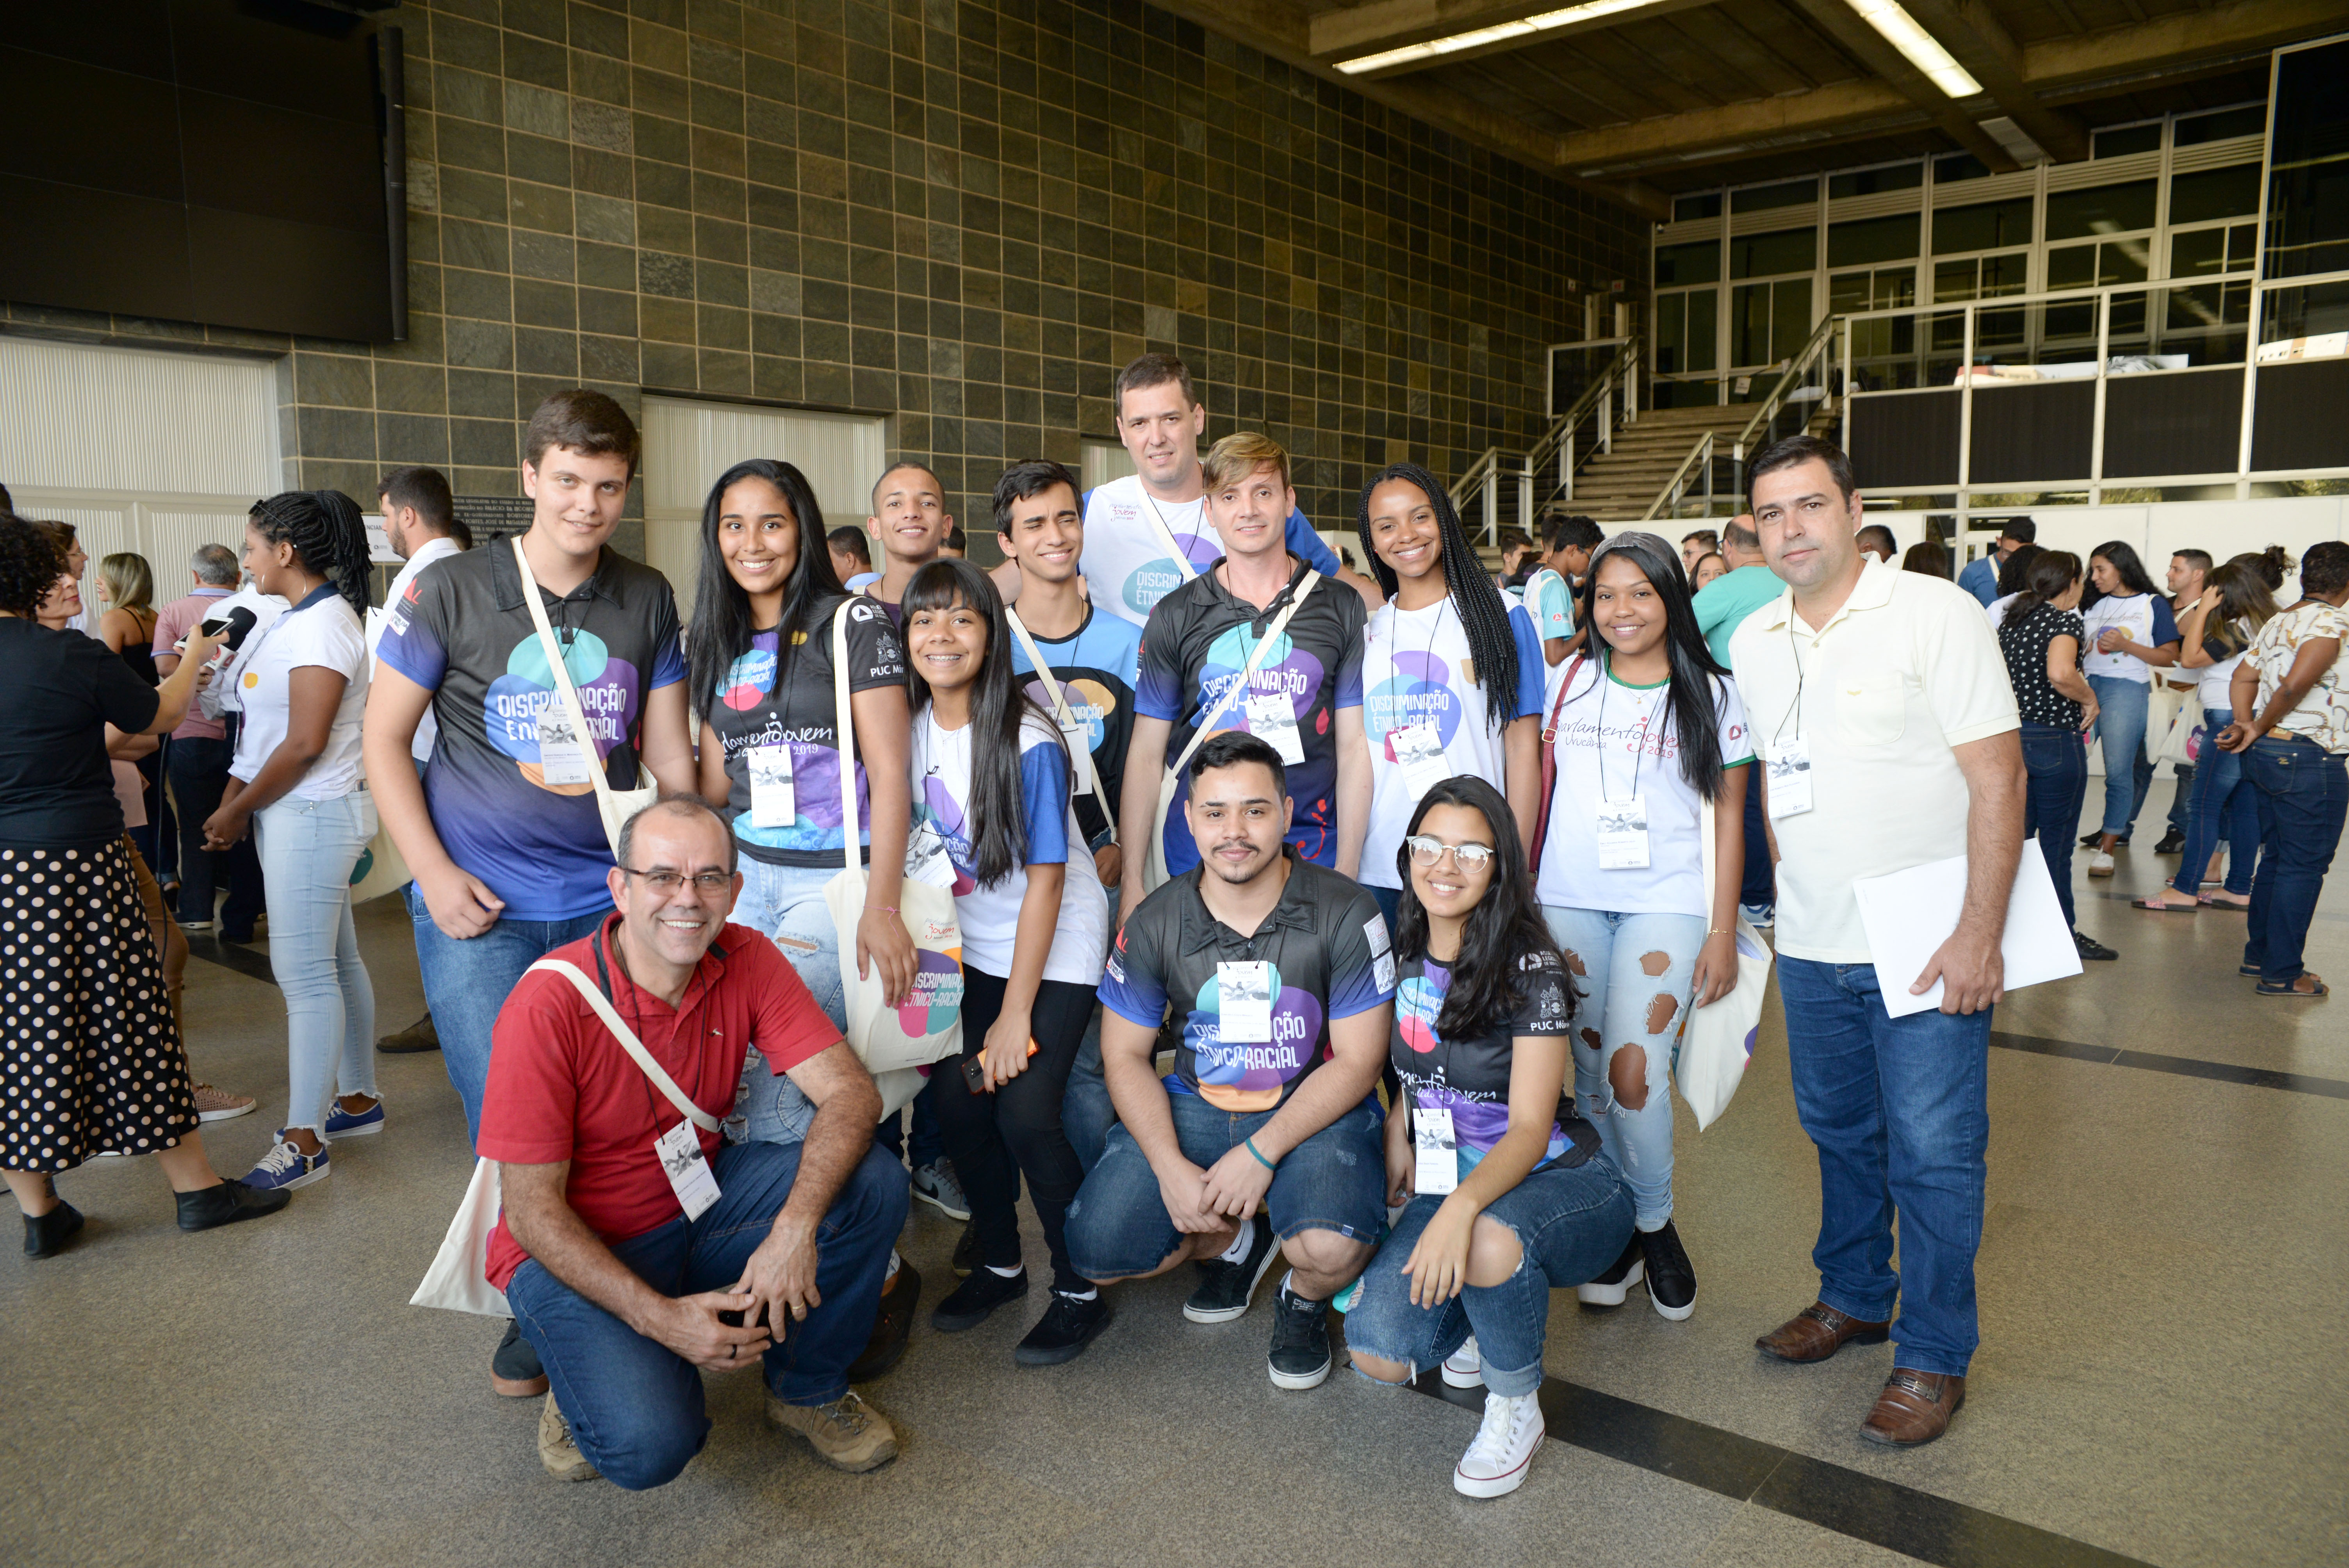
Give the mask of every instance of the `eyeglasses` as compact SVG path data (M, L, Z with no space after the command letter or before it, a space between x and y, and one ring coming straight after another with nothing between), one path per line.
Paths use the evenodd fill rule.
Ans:
M675 894L689 881L698 893L723 892L730 887L733 873L711 870L688 875L665 870L642 871L632 868L619 867L625 875L642 878L650 890L659 894Z
M1496 852L1491 846L1472 843L1449 846L1432 836L1421 835L1406 839L1405 843L1413 863L1423 866L1434 866L1448 849L1458 869L1471 873L1484 870L1494 859Z

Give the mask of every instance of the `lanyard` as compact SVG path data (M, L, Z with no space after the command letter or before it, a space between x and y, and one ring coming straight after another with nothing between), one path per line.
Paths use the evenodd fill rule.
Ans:
M1796 738L1799 742L1804 731L1800 717L1806 674L1794 630L1794 614L1790 610L1788 624L1790 655L1797 670L1797 689L1793 702L1782 717L1773 735L1772 748L1775 752L1789 717L1795 720Z
M1603 803L1611 801L1605 781L1605 737L1604 716L1609 686L1613 684L1610 652L1599 664L1599 704L1598 718L1599 745L1598 749L1600 796ZM1637 799L1646 742L1653 711L1644 715L1635 751L1635 767L1630 799ZM1669 676L1665 689L1668 701L1670 680Z

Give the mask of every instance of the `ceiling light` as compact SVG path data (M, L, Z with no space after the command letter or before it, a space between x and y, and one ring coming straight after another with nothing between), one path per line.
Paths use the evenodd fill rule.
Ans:
M1587 0L1581 4L1339 63L1335 67L1341 73L1354 75L1434 58L1651 5L1659 0Z
M1953 58L1943 46L1929 33L1895 0L1847 0L1853 10L1951 98L1966 98L1982 92L1982 85Z

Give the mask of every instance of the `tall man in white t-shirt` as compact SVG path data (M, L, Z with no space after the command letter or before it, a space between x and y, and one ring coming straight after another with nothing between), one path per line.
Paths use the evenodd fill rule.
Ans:
M430 563L470 549L470 531L455 519L451 489L444 474L429 467L413 466L396 469L384 476L378 486L379 509L388 542L403 562L387 594L386 606L401 603L421 572ZM438 1034L429 1010L416 1024L379 1039L376 1048L385 1053L408 1054L440 1048ZM439 726L429 708L419 720L410 750L419 774L429 761ZM373 656L385 630L385 610L378 609L368 613L367 628L368 651Z
M1793 1084L1801 1123L1818 1149L1822 1188L1818 1300L1756 1345L1784 1361L1822 1361L1848 1341L1897 1340L1893 1372L1859 1434L1886 1446L1910 1447L1939 1438L1961 1401L1978 1334L1974 1269L1984 1212L1987 1053L1992 1006L2002 993L2002 926L2022 847L2025 782L2017 708L2001 652L1975 600L1951 582L1864 561L1855 537L1863 511L1846 454L1816 438L1795 437L1764 449L1749 470L1751 509L1766 562L1789 592L1747 616L1731 639L1732 665L1765 769L1765 808L1777 856L1776 944ZM1909 990L1944 987L1939 1009L1890 1017L1883 1000L1852 882L1963 855L1969 870L1957 924ZM1897 1214L1901 1272L1890 1266Z

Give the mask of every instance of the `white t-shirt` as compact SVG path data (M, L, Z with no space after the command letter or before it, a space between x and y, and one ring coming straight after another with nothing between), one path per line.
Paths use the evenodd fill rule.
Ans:
M2169 603L2156 594L2141 593L2131 595L2107 595L2082 612L2084 625L2083 666L2085 674L2149 683L2151 667L2137 655L2126 653L2095 653L2099 634L2109 628L2120 628L2131 641L2146 647L2178 640L2178 635Z
M2231 715L2231 685L2234 673L2250 653L2254 634L2240 623L2231 629L2241 652L2192 673L2198 676L2196 697L2201 707Z
M1537 882L1537 899L1543 905L1625 913L1665 913L1709 916L1702 888L1702 799L1682 777L1679 740L1666 682L1646 686L1625 685L1588 658L1567 661L1572 674L1558 712L1556 738L1557 779ZM1646 802L1650 863L1645 870L1604 870L1599 867L1596 817L1601 799L1620 804L1638 793ZM1712 676L1718 723L1718 746L1724 769L1752 761L1754 749L1735 686Z
M1151 609L1189 576L1205 571L1226 553L1219 536L1205 515L1205 496L1182 503L1155 502L1157 514L1190 563L1189 574L1168 553L1149 509L1152 502L1138 475L1128 474L1095 488L1084 497L1084 551L1081 564L1091 603L1138 626L1145 625ZM1288 552L1333 579L1341 563L1299 511L1292 510L1285 531Z
M286 736L290 714L290 679L294 670L313 665L333 670L347 677L325 749L285 797L321 800L339 799L361 786L361 725L371 668L361 616L331 584L323 586L250 637L234 677L244 717L230 773L249 784Z
M438 535L423 543L409 557L392 581L384 608L370 608L366 618L367 646L371 661L375 658L386 624L387 607L398 603L410 594L417 577L431 562L463 552L455 540ZM437 720L429 704L419 719L411 746L412 758L420 764L430 760L438 730Z
M1060 909L1042 978L1086 986L1098 985L1103 973L1108 931L1108 902L1071 804L1069 756L1056 727L1030 713L1022 725L1019 770L1028 835L1027 851L1004 880L981 887L974 875L968 806L971 797L971 726L951 730L939 726L934 709L926 707L913 727L910 763L913 804L907 873L922 861L926 837L943 838L963 937L963 963L968 967L999 978L1009 977L1030 863L1066 863Z
M2020 597L2020 592L1997 598L1984 608L1992 629L1995 632L2001 629L2009 609L2014 599Z
M222 713L241 711L240 686L236 678L263 635L289 607L282 597L262 593L248 581L234 593L216 602L206 611L204 621L225 621L233 611L242 607L253 613L256 622L236 650L219 653L212 679L200 695L201 710L208 717L218 718Z
M1406 612L1391 601L1369 616L1362 668L1363 721L1372 763L1373 798L1359 880L1365 886L1401 888L1395 856L1422 794L1397 758L1394 733L1408 727L1434 726L1443 743L1443 776L1473 775L1506 792L1503 735L1491 720L1486 690L1474 668L1467 636L1450 594L1433 605ZM1517 688L1509 709L1513 717L1541 715L1545 669L1531 618L1522 606L1511 608L1507 620L1518 659Z

